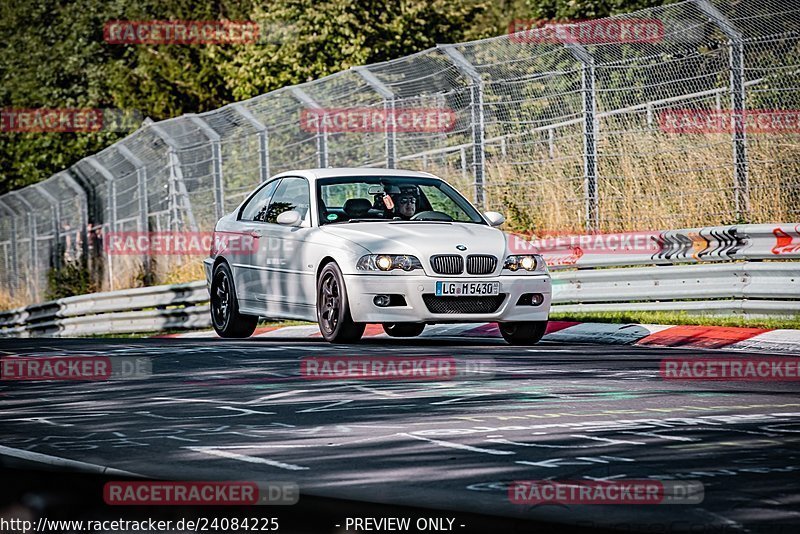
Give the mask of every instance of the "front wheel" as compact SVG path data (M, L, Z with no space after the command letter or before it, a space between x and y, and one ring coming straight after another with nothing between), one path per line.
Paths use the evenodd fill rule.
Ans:
M366 327L366 323L355 323L352 319L350 312L346 289L341 271L336 263L328 263L322 270L319 277L317 287L317 315L319 327L324 339L332 343L350 343L358 341L362 336Z
M258 321L258 316L246 315L239 313L238 305L231 271L227 263L220 263L214 270L210 293L210 302L212 325L219 336L223 338L247 338L255 331Z
M545 333L547 327L548 321L534 321L532 322L516 322L498 323L499 330L503 338L511 345L534 345L542 338Z
M425 323L383 323L382 326L387 335L391 337L415 337L421 334L425 327Z

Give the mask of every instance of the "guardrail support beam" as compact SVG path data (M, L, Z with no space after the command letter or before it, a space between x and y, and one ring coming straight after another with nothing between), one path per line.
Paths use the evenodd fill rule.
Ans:
M215 214L217 220L225 214L224 197L224 191L222 163L221 138L219 134L199 116L190 114L189 119L200 128L211 143L213 168L213 181Z
M113 174L99 162L95 156L91 156L85 159L89 164L101 174L107 181L109 204L109 221L110 233L115 233L117 222L116 184ZM107 268L109 289L114 291L113 260L108 249L106 253L108 270ZM107 237L103 239L105 243L111 237Z
M577 43L564 43L570 52L582 65L581 75L583 126L584 170L584 214L585 230L590 231L599 230L598 168L598 158L597 143L599 132L599 121L597 115L596 94L595 83L596 79L594 58L583 46Z
M170 227L175 228L182 224L182 220L178 215L178 208L180 205L186 216L189 226L192 231L198 231L198 227L193 212L191 202L183 177L182 168L178 154L180 147L170 135L162 128L155 123L150 122L146 125L167 145L168 149L167 153L170 172L170 185L169 198L172 206L170 210L171 216Z
M74 191L79 200L80 211L81 251L81 257L88 262L88 200L86 192L68 171L63 171L56 175L62 179L68 187Z
M473 166L475 202L482 211L486 209L484 190L485 172L485 128L484 105L484 84L481 75L467 59L452 45L436 45L451 60L458 70L470 80L470 104L473 153Z
M745 118L746 108L745 97L744 46L742 33L712 4L706 0L694 0L695 5L708 17L710 22L719 28L729 40L730 91L732 120L732 147L734 170L734 205L736 219L741 223L748 222L750 211Z
M290 87L289 92L301 103L309 109L321 110L317 117L316 125L317 133L316 132L318 163L320 168L328 168L327 130L327 126L324 120L324 109L314 99L299 87ZM322 125L318 122L322 119Z
M9 279L9 286L11 295L14 296L16 291L16 287L19 281L18 259L17 248L17 227L16 220L17 214L13 209L0 198L0 206L9 216L11 224L11 237L10 242L11 256L10 260L11 269L14 279L14 284Z
M8 193L18 199L21 203L25 205L28 210L27 216L29 228L29 243L31 262L31 266L33 273L37 273L38 265L38 251L36 242L38 237L38 233L36 227L35 215L33 206L24 198L19 191ZM27 277L32 299L38 299L38 288L36 282L36 275Z
M51 206L52 218L52 225L54 237L54 245L51 254L53 266L58 270L61 266L61 255L60 246L61 242L60 237L60 229L59 225L61 220L60 202L52 195L40 183L33 185L34 190L42 196Z
M385 144L387 168L396 168L396 129L395 104L396 96L393 91L381 81L371 72L365 67L362 66L350 68L355 72L374 90L383 98L385 134Z
M267 127L260 121L256 118L250 110L240 103L235 103L230 107L247 121L257 132L259 140L259 164L260 182L266 182L270 176L269 149L269 133Z
M121 144L116 144L115 147L123 158L134 166L137 176L137 192L139 200L139 220L138 224L140 232L146 233L149 232L149 210L147 184L147 172L146 167L142 161L125 146ZM143 266L145 275L149 280L151 273L151 258L148 250L143 253Z

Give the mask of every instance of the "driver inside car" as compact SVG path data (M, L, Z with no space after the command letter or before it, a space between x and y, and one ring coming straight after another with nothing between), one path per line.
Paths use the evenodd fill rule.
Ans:
M408 220L415 215L417 206L417 201L416 197L410 194L404 194L399 196L396 205L396 214L404 220Z
M399 218L403 220L409 220L416 214L418 205L418 191L415 187L401 186L399 193L392 192L384 195L384 204L391 211L394 218Z

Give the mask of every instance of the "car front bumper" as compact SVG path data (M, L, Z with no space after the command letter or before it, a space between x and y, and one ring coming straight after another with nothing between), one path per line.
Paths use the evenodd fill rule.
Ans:
M354 321L370 323L397 322L453 323L486 322L543 321L548 319L551 302L551 280L548 274L536 275L521 275L478 277L437 277L406 275L351 275L344 275L351 314ZM494 312L464 313L435 313L430 310L423 299L423 295L434 295L436 281L455 282L500 282L499 292L506 297ZM378 307L373 300L376 295L402 295L406 302L405 306ZM536 306L517 303L521 296L527 293L540 293L544 299L542 303ZM470 297L459 296L451 299L470 299Z

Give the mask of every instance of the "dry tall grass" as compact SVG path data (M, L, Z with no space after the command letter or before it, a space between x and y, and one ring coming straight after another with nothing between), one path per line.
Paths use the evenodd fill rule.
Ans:
M598 192L600 231L655 230L740 223L736 219L731 139L727 134L680 135L649 131L604 135L599 146ZM547 147L534 144L504 158L486 159L486 208L504 212L507 218L506 229L519 232L534 231L579 232L585 230L583 167L580 140L571 137L568 142L556 140L551 158ZM748 140L749 201L748 223L795 222L800 214L800 135L762 136L753 133ZM427 168L457 184L464 193L472 193L471 183L464 184L460 170L449 164Z

